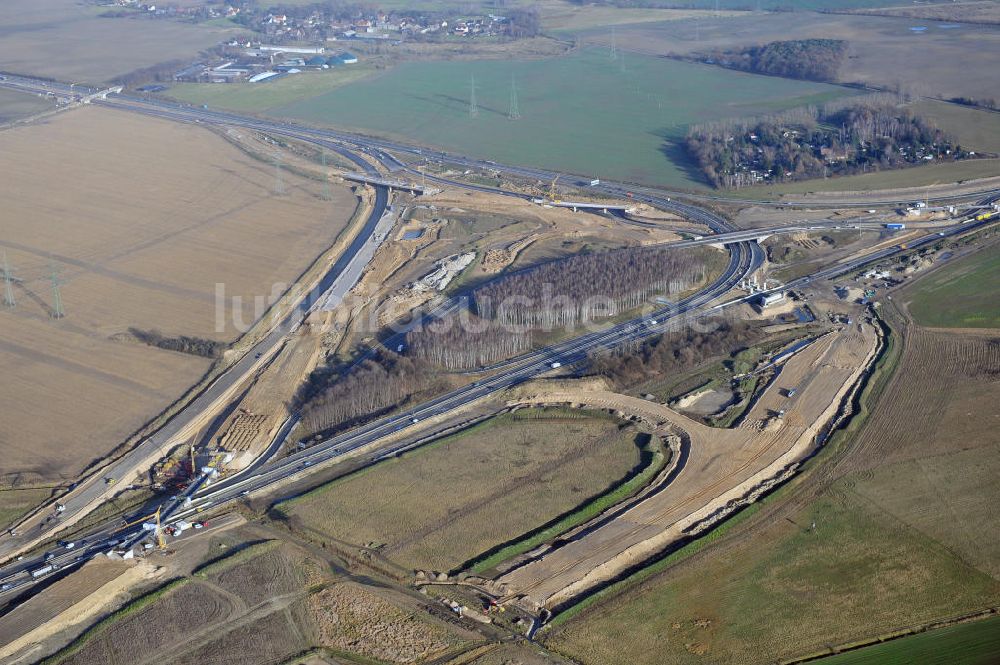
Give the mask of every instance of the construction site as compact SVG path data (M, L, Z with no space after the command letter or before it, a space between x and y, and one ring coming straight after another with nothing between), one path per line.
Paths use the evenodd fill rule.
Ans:
M397 663L586 662L617 662L587 639L583 625L620 647L619 612L641 592L659 599L671 571L710 557L730 529L753 544L766 544L756 515L786 510L802 567L819 566L797 539L815 536L828 553L840 537L870 547L868 523L853 533L824 510L868 497L897 519L910 540L919 518L860 475L846 489L827 471L856 445L875 446L864 427L887 427L872 407L883 394L901 395L893 377L945 344L950 385L990 387L997 343L989 326L952 345L910 315L931 317L948 296L920 294L925 280L965 306L962 321L991 321L990 306L964 280L991 279L998 205L991 189L920 200L905 191L891 200L795 205L690 197L423 151L417 148L127 96L121 92L0 133L13 169L12 225L0 242L4 288L1 352L12 367L5 397L14 408L0 425L5 466L0 478L0 663L388 662ZM950 554L974 571L947 581L960 601L929 614L881 608L860 639L878 641L894 630L918 632L936 616L957 622L994 613L1000 589L991 560L964 539ZM644 632L661 635L671 663L718 653L720 662L739 662L748 652L711 627L735 625L733 606L716 600L699 615L666 624L644 616ZM802 640L761 644L772 660L810 658L845 634L833 625ZM101 179L82 179L52 202L39 184L54 161L68 182L85 159L101 162ZM146 159L92 137L116 132L145 136ZM858 593L802 582L798 592L853 603ZM857 571L859 584L887 584L879 571ZM786 592L770 559L760 577ZM918 569L900 544L899 570ZM5 492L40 491L37 503ZM950 531L927 547L963 538ZM201 155L194 170L184 165L189 153ZM44 419L30 405L52 403Z

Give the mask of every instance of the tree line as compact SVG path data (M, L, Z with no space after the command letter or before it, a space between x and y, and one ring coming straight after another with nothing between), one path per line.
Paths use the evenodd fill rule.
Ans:
M764 117L691 126L684 146L710 183L717 187L737 188L763 182L783 182L834 175L844 175L895 168L933 160L966 158L969 154L947 134L930 121L886 99L892 95L874 95L867 98L831 104L821 108L805 107L781 114Z
M634 387L664 374L689 370L710 358L722 355L731 355L743 348L754 344L762 338L759 329L748 322L725 319L699 321L699 330L691 329L669 332L641 343L633 343L610 350L598 351L590 355L588 367L591 374L607 378L619 389Z
M472 305L476 314L504 325L521 329L540 328L548 330L575 325L613 316L640 306L654 294L673 293L685 290L705 279L704 263L696 252L658 247L631 247L615 250L577 255L504 277L477 288L472 292Z
M366 360L342 374L329 367L314 373L296 399L303 425L309 432L331 432L362 424L403 405L412 399L448 388L447 383L423 361L388 352L384 352L375 358Z
M131 326L128 331L133 337L145 344L159 348L207 358L217 358L221 356L227 345L222 342L203 338L184 336L169 337L157 330L142 330Z
M760 74L815 81L835 81L847 52L847 41L835 39L806 39L798 40L775 41L763 45L749 47L737 50L716 50L711 54L710 59L721 66Z
M488 365L530 350L532 343L531 331L512 331L493 321L479 318L472 314L451 315L451 316L424 329L411 331L406 336L406 354L425 362L452 370L466 369Z

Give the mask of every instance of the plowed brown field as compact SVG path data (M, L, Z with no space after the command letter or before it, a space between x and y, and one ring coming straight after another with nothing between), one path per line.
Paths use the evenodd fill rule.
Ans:
M244 299L236 312L247 325L254 320L254 296L270 296L274 284L292 282L332 243L354 211L355 199L347 189L334 189L334 201L323 201L321 184L283 173L283 195L275 196L275 168L253 159L206 130L104 109L84 108L62 113L45 123L0 131L0 166L3 176L3 230L0 242L15 279L16 308L0 307L0 366L4 367L0 445L3 472L24 471L23 481L74 476L89 462L107 453L196 382L210 366L207 359L137 344L128 334L129 327L231 342L238 334L230 307L225 308L224 329L216 329L216 284L223 284L227 295ZM54 319L53 271L57 277L65 318Z

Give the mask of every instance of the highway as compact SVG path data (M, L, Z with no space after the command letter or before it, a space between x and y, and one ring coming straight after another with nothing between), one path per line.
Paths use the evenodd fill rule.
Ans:
M551 371L554 363L568 365L585 359L589 353L662 333L684 317L697 317L743 302L743 298L712 306L715 302L764 262L763 252L753 238L771 234L768 229L735 230L716 214L649 190L630 190L633 198L706 225L715 235L685 243L724 242L730 253L730 262L720 277L702 291L670 307L523 355L504 363L491 378L459 388L404 412L385 417L326 440L279 460L261 459L246 471L206 486L203 481L192 485L188 493L169 500L160 507L165 525L232 502L247 494L267 489L358 450L427 419L453 412L469 403ZM374 209L350 246L303 300L240 360L143 445L144 454L165 444L229 390L255 371L260 361L277 350L313 304L334 286L366 244L371 242L389 204L389 190L377 186ZM181 122L201 122L245 127L304 140L333 149L371 175L378 175L378 169L342 143L357 147L390 169L407 168L386 150L402 150L415 155L425 154L419 149L332 131L322 130L111 94L107 100L93 100L92 104L122 108ZM13 597L30 589L36 583L113 547L112 541L136 542L145 535L138 526L119 533L117 524L106 524L89 532L86 543L78 543L71 549L62 547L11 563L0 569L0 599ZM899 247L891 247L854 261L832 266L784 286L788 289L847 273L861 265L904 251ZM984 222L958 224L907 244L910 249L978 226ZM543 171L485 163L491 168L541 179ZM445 184L524 198L522 194L445 180ZM67 512L85 510L91 505L85 492L75 504L67 504ZM60 567L35 579L27 572L54 564ZM0 558L17 547L16 539L8 538L0 548ZM111 469L133 465L139 454L130 453ZM48 82L44 86L66 92L68 86ZM619 185L607 184L602 192L613 193ZM468 164L481 168L484 162L469 160ZM455 157L433 152L453 162ZM11 82L10 77L0 82L2 87Z
M352 263L355 256L363 252L370 258L378 244L372 240L381 240L385 236L377 237L376 231L389 205L389 190L384 187L375 187L375 197L371 211L362 228L345 251L300 301L275 323L266 336L255 344L236 362L191 400L159 429L123 456L83 482L58 500L66 507L59 517L44 513L20 526L14 534L7 532L0 534L0 560L6 559L63 523L94 508L109 490L108 479L126 484L138 468L148 468L149 457L162 457L166 450L180 442L175 439L246 380L264 366L285 341L288 334L298 326L313 305L336 285L338 291L346 292L361 275L365 263ZM338 146L338 151L364 169L377 174L377 170L365 160Z
M245 496L307 474L315 468L412 426L428 418L449 413L463 405L550 371L553 361L566 365L580 361L592 350L611 347L632 340L640 340L666 331L679 317L703 315L739 304L751 296L736 299L710 307L711 302L728 291L728 278L740 274L753 263L751 256L745 255L738 266L708 289L670 308L520 357L516 363L488 379L457 389L409 410L386 417L324 441L282 459L261 464L239 474L193 491L190 505L185 506L185 494L170 500L163 505L164 524L194 518L201 512L222 507ZM86 543L76 543L73 549L61 547L10 564L0 570L0 582L11 587L0 591L0 598L30 589L37 581L28 572L54 563L60 568L41 576L42 580L112 548L114 541L133 543L147 535L138 526L119 533L117 524L107 524L88 534ZM782 288L803 288L818 280L833 279L903 251L900 246L892 246L866 256L829 267L789 283ZM908 251L993 222L986 220L963 222L907 243ZM191 537L192 531L181 537Z

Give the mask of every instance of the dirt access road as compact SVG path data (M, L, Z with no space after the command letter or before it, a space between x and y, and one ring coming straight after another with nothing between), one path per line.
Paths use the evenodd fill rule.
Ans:
M507 585L509 594L530 610L557 606L656 554L685 535L685 530L780 474L811 451L816 433L836 415L841 402L873 359L878 346L876 330L868 322L825 334L786 362L738 427L726 430L708 427L655 402L604 391L590 393L557 389L524 398L525 403L570 403L591 408L613 409L642 418L657 427L669 427L683 432L690 440L689 455L679 476L661 491L654 492L612 520L601 525L598 517L592 529L584 529L574 539L501 576L498 581ZM788 398L787 391L794 388L797 394ZM784 418L775 416L783 408Z

